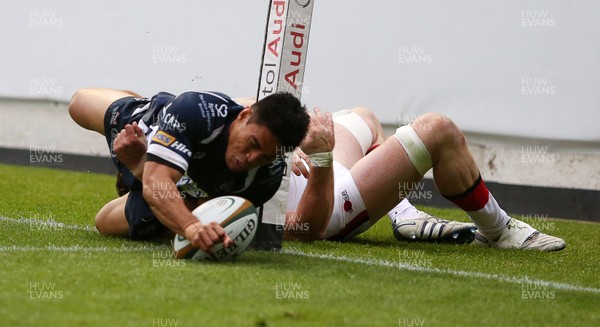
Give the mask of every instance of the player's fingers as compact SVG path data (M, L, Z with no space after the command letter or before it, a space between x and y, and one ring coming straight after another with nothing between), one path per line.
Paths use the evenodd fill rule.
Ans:
M299 155L303 160L309 167L310 168L312 168L311 160L310 159L309 155L308 155L301 151L299 154ZM303 165L302 165L303 167L305 166Z
M229 247L235 244L233 240L226 234L225 235L225 236L223 240L224 245L225 247Z
M206 234L213 245L219 242L220 242L223 233L219 231L218 227L220 227L219 225L214 222L210 224L204 229Z
M310 174L310 173L306 168L305 166L302 166L300 169L301 174L307 179L309 178Z
M138 136L145 134L143 132L143 131L135 121L132 125L134 131L137 137Z
M325 114L325 120L328 126L329 127L333 127L333 123L332 114L328 112L326 113Z
M115 151L120 150L120 148L123 142L123 138L125 137L125 130L123 129L118 133L113 142L113 150Z
M215 222L213 222L209 224L210 228L215 234L217 238L214 240L222 240L227 235L223 227Z
M298 176L302 175L306 178L308 178L310 173L309 172L301 161L297 163L293 164L292 171L296 176Z
M306 166L307 164L309 168L313 168L312 167L309 156L307 155L303 152L302 151L299 155L303 160L300 161L297 166L303 176L308 179L310 174L309 170ZM306 165L304 163L305 161Z
M207 247L202 237L201 238L201 234L199 234L197 230L196 232L195 230L194 235L190 240L192 244L192 246L200 249L206 252L207 250L208 252L209 247Z
M320 117L322 115L321 112L320 108L318 107L314 107L313 110L315 114L316 117Z
M318 107L314 107L313 110L315 114L314 115L315 125L322 125L323 116L320 109Z
M124 127L117 135L117 138L122 138L126 135L126 131Z
M303 150L299 147L298 146L295 150L295 152L298 156L299 157L306 157L306 155Z
M302 173L300 169L294 164L292 166L292 173L297 176L300 176Z
M125 124L125 131L127 135L136 136L135 131L132 125L131 124L127 124L126 126Z
M207 232L208 231L204 228L198 230L198 234L200 243L205 247L203 248L201 247L202 250L206 252L210 252L210 250L214 244Z
M224 248L227 248L233 245L234 243L232 239L226 234L225 234L221 240L222 243Z
M222 242L224 245L224 247L228 247L234 244L233 240L228 236L224 228L220 225L215 222L214 221L211 225L212 229L215 233L218 239L214 240L214 244Z
M329 125L332 119L331 118L331 113L327 112L323 113L320 108L316 107L314 109L316 117L318 118L320 124L323 125Z

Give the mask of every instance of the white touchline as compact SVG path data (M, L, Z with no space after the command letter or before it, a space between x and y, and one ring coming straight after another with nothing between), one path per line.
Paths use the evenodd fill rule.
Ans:
M547 281L538 279L531 279L527 277L510 277L505 275L468 271L453 270L445 269L424 267L386 260L377 260L358 258L354 258L343 256L336 256L325 254L319 254L303 252L293 249L283 249L282 253L321 259L360 264L364 264L372 266L378 266L396 268L403 270L440 274L453 275L464 277L492 280L517 284L532 283L551 287L556 289L570 291L587 292L600 294L600 289L551 281Z
M551 281L547 281L538 279L531 279L527 277L511 277L500 274L494 274L470 271L465 271L423 267L399 262L395 262L387 260L376 260L324 254L318 254L300 251L295 249L284 249L280 252L284 254L303 256L306 257L374 266L378 266L396 268L403 270L451 275L492 280L517 284L522 284L528 282L551 287L556 289L570 291L587 292L600 294L600 289ZM136 246L108 247L63 246L49 245L45 247L21 246L0 246L0 252L37 252L41 251L62 252L140 252L160 250L171 250L171 246L148 246L144 245ZM41 221L32 219L22 218L17 219L0 216L0 221L20 223L26 223L47 224L51 226L60 226L63 228L88 231L96 231L96 229L90 226L66 225L53 221Z

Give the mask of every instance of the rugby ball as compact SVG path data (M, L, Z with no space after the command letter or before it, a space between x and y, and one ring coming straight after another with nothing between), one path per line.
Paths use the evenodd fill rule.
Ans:
M235 196L222 196L210 200L204 203L191 212L202 224L207 224L214 221L220 224L231 239L233 240L234 244L228 248L224 248L223 243L215 244L208 253L192 246L191 242L181 235L175 235L173 246L174 256L178 259L190 259L199 261L208 260L217 261L235 258L245 251L255 235L258 225L258 217L255 208L251 202L243 198Z

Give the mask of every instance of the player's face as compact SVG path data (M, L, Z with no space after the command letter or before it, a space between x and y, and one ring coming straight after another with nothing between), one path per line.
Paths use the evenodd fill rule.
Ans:
M246 171L253 168L270 164L276 159L276 150L279 144L275 136L269 131L267 127L253 123L248 123L248 115L242 116L241 112L239 117L231 127L226 154L226 163L229 169L235 172Z

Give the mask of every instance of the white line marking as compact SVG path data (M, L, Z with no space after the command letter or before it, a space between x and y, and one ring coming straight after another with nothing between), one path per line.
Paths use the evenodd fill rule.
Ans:
M517 284L532 283L543 286L548 286L559 290L585 292L600 294L600 289L596 288L586 287L564 283L537 279L531 279L527 277L511 277L500 274L493 274L478 272L454 270L435 268L430 268L407 264L402 262L394 262L387 260L375 260L359 258L354 258L343 256L336 256L325 254L308 253L292 249L283 249L282 253L307 257L353 263L362 264L373 266L378 266L396 268L403 270L459 276L463 277L484 279Z
M61 246L49 245L45 247L23 246L0 246L0 252L42 252L46 251L53 252L98 252L115 253L138 252L147 252L159 250L170 250L170 247L166 246L149 246L145 245L135 246L107 247L89 247L76 245L70 246Z
M67 229L97 232L96 228L91 226L67 225L63 223L52 220L42 220L26 218L22 217L23 218L12 218L0 216L0 221L12 222L13 223L27 224L39 226L45 226L54 229ZM35 228L38 229L43 229L41 228Z
M342 256L335 256L327 254L318 254L291 249L283 249L281 253L306 257L374 266L397 268L403 270L459 276L463 277L485 279L516 284L533 283L537 285L548 286L559 290L585 292L600 294L600 289L551 281L547 281L538 279L531 279L527 277L512 277L501 274L493 274L478 272L431 268L412 265L401 262L394 262L387 260L375 260ZM50 245L46 247L20 246L0 246L0 252L38 252L42 251L61 252L141 252L160 250L170 250L170 246L150 246L142 245L138 246L106 247L62 246ZM28 224L38 224L50 226L59 226L62 228L87 231L97 231L94 227L89 226L67 225L53 221L46 221L24 218L17 219L0 216L0 221Z

